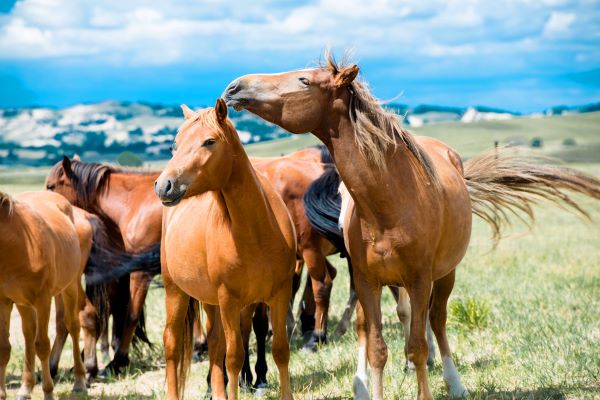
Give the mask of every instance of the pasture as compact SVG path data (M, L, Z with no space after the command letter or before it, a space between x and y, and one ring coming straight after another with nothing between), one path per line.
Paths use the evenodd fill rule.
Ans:
M598 314L600 307L600 207L589 200L584 202L597 224L584 222L553 207L536 208L537 223L530 233L525 226L515 224L508 237L493 250L488 226L475 218L473 235L468 253L458 269L455 289L451 297L449 337L463 381L473 398L528 399L597 398L600 394L600 318ZM464 158L493 147L493 141L530 143L533 138L540 137L544 143L539 151L551 156L562 156L574 162L569 165L600 177L600 113L576 116L482 122L471 124L438 124L415 129L415 133L439 138L455 147ZM301 352L301 337L293 336L290 367L295 398L320 399L350 399L356 356L356 336L351 328L344 338L332 340L316 354ZM124 376L93 384L88 394L91 398L112 399L164 398L165 376L161 345L164 320L164 290L153 284L146 304L148 330L155 347L151 350L143 349L132 357L132 365ZM383 307L384 333L389 349L389 357L385 373L385 386L388 399L412 398L417 391L413 373L404 371L403 338L391 295L384 291ZM47 169L0 170L0 189L15 192L41 188ZM330 316L332 333L343 311L348 292L348 274L345 261L335 256L330 259L339 271L334 283ZM16 395L23 357L23 348L19 320L13 317L11 329L12 354L7 373L11 396ZM251 156L279 155L317 142L312 136L301 136L247 147ZM206 392L207 360L193 364L186 398L198 398ZM54 392L58 398L70 398L72 361L68 349L63 354L60 375ZM430 373L430 382L435 398L446 397L438 352L435 366ZM266 398L278 398L276 367L269 357L269 382L273 384ZM576 146L563 146L563 140L574 139ZM43 398L39 385L34 392L34 399Z

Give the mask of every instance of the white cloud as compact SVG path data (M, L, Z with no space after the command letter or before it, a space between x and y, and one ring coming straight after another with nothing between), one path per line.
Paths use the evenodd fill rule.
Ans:
M551 37L560 36L568 33L571 26L576 19L576 15L573 13L569 13L553 11L551 14L547 22L544 27L544 36Z
M354 48L361 57L383 57L395 59L417 55L424 57L465 58L478 54L509 53L524 50L520 44L528 41L527 52L540 51L556 38L575 37L574 22L583 30L598 31L596 7L591 7L583 0L570 4L573 0L513 0L502 5L482 0L403 0L375 0L368 2L353 0L341 3L335 0L320 0L306 4L265 0L251 3L184 0L165 0L158 2L143 0L23 0L18 3L8 16L0 19L0 58L5 60L58 58L75 59L121 65L148 65L186 63L204 63L220 59L279 55L286 56L310 52L314 57L326 45ZM580 14L585 14L588 22L582 25Z

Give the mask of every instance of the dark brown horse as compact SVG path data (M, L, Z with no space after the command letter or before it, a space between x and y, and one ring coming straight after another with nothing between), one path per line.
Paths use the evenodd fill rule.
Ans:
M116 287L112 299L120 307L110 307L113 318L113 346L115 350L114 358L107 367L108 371L117 373L129 363L129 349L134 336L143 342L150 343L145 332L143 306L152 277L160 271L160 258L159 253L161 206L152 193L152 186L157 174L126 170L102 164L86 163L76 160L72 161L65 157L62 162L58 164L50 171L46 184L47 188L63 195L73 204L100 217L107 228L112 239L121 242L121 247L125 252L136 255L143 265L136 268L143 271L132 272L127 282L122 280Z
M235 80L225 90L222 97L237 110L245 109L294 133L312 132L328 147L351 197L343 222L345 242L353 262L353 276L360 304L357 315L357 329L359 340L359 362L354 384L355 398L368 398L367 358L372 369L373 399L383 399L383 371L387 358L387 347L383 339L380 301L382 285L404 286L410 296L411 316L407 351L408 359L415 364L419 399L431 399L426 364L428 353L425 335L427 314L437 339L443 362L443 374L451 398L468 394L461 382L452 358L446 334L446 305L453 288L456 268L466 252L470 238L472 213L482 216L497 232L511 211L520 210L532 217L531 205L544 198L578 211L583 211L564 191L569 190L600 199L600 180L569 169L533 164L525 157L500 151L472 159L464 167L457 153L442 142L426 137L416 138L401 127L401 118L383 108L362 82L356 80L359 69L356 65L341 66L327 56L327 64L322 67L270 75L247 75Z

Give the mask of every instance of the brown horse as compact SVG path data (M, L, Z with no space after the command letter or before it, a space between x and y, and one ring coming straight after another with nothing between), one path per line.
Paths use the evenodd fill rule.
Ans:
M0 399L6 399L5 375L11 349L9 338L10 315L13 304L17 305L22 321L23 332L25 339L25 362L18 399L29 399L35 383L35 354L40 359L42 370L42 386L45 399L52 399L53 383L49 367L50 345L48 334L51 301L53 296L60 296L64 305L66 326L73 341L74 375L73 392L85 392L85 370L80 356L79 343L80 326L78 316L81 287L80 281L85 257L91 246L91 232L84 229L79 232L84 240L80 240L75 224L71 205L61 196L47 192L32 192L19 194L14 200L0 192L0 269L1 280L0 285Z
M382 285L404 286L410 296L411 318L407 352L416 369L419 399L431 399L426 364L428 354L425 336L427 312L443 358L443 374L451 397L467 394L455 367L446 335L446 304L454 285L455 269L465 254L470 239L472 212L484 217L497 231L511 210L522 210L532 217L531 204L541 199L548 199L580 211L579 206L562 191L568 189L600 199L600 181L573 170L529 164L526 158L506 154L502 151L470 160L464 168L458 154L442 142L426 137L415 138L401 127L401 120L396 114L386 111L372 95L365 84L355 79L359 71L357 65L341 66L328 56L327 63L322 67L271 75L247 75L233 81L224 91L223 98L236 109L245 109L294 133L312 132L328 147L351 197L343 223L345 239L354 267L353 276L360 304L357 317L359 344L359 365L353 389L357 398L369 398L367 382L367 357L372 370L372 398L383 399L383 369L387 360L387 347L383 339L380 301Z
M207 304L218 305L226 346L226 365L229 382L237 382L244 359L244 352L240 328L240 314L243 308L257 302L265 302L270 306L273 331L273 356L279 370L282 399L292 399L288 372L289 352L286 330L286 318L290 295L296 248L294 227L284 203L267 179L255 173L234 128L227 117L227 108L223 100L218 99L214 109L206 109L196 113L183 106L185 121L180 128L173 146L173 157L155 184L155 190L164 205L171 207L164 212L161 251L162 274L165 288L167 317L164 335L164 346L167 369L168 399L181 398L191 355L193 318L185 319L194 315L193 298ZM213 397L224 399L221 364L224 354L209 343ZM232 383L229 387L229 399L234 400L238 398L238 385Z
M114 287L112 301L119 306L110 308L113 318L113 345L115 349L114 358L107 367L108 372L119 373L123 367L129 364L129 348L134 338L150 345L145 331L143 306L152 277L160 272L160 261L159 246L160 240L162 207L152 192L153 183L158 174L126 170L102 164L86 163L65 157L62 162L55 165L48 175L46 182L47 189L62 194L73 204L100 217L108 230L108 234L116 246L120 245L125 252L136 255L138 262L140 271L132 272L128 282L121 282ZM91 374L95 373L91 360L85 364L91 366L88 370ZM102 325L107 325L105 320Z

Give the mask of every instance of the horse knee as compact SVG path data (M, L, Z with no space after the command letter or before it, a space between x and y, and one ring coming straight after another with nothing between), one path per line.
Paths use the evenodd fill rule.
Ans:
M50 342L48 338L49 337L43 337L41 338L36 338L35 342L35 346L36 352L41 359L43 359L48 358L51 350L50 346Z
M408 344L407 349L408 360L415 365L422 365L426 363L428 356L428 346L425 337L421 338L415 338L411 337Z

